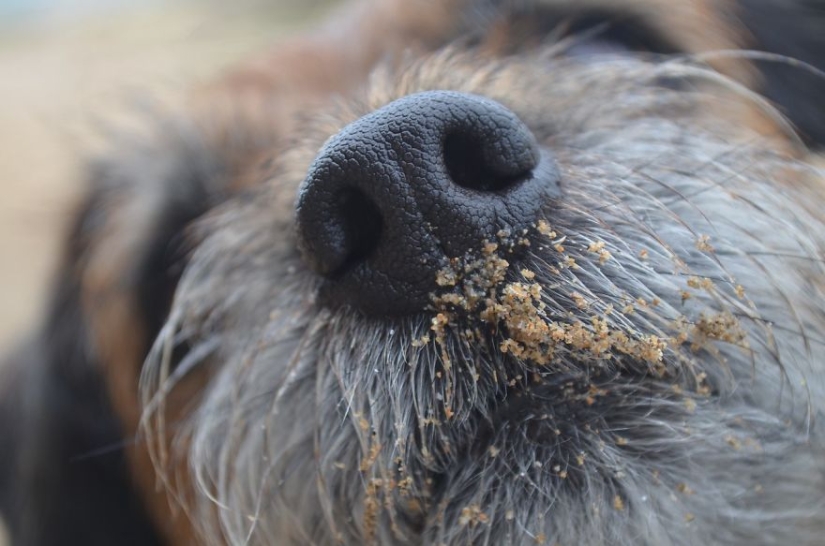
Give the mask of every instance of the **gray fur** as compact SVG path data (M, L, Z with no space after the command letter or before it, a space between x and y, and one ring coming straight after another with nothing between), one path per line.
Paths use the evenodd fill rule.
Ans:
M232 200L199 225L203 238L181 281L170 317L145 367L142 382L146 411L144 422L161 473L179 459L187 460L198 491L184 504L207 544L559 544L564 545L821 544L825 526L825 455L821 439L825 342L825 233L821 204L823 173L780 147L788 135L759 135L725 112L750 99L710 70L675 61L658 64L612 58L584 65L545 54L490 64L448 51L399 71L377 72L359 106L340 106L308 126L256 197ZM453 364L446 370L436 343L417 343L429 330L433 312L395 319L370 319L348 309L328 310L314 301L316 282L294 251L292 201L310 159L333 130L397 97L427 89L452 89L490 96L516 111L557 159L562 173L563 199L546 205L545 218L565 247L563 256L545 236L535 236L526 259L508 270L508 281L520 281L522 267L536 273L547 320L565 324L602 318L612 331L672 338L686 331L687 343L665 349L660 369L614 350L599 358L562 343L550 365L523 360L498 351L502 330L472 344L461 337L458 322L448 327L445 348ZM164 397L189 370L210 368L211 379L192 415L182 424L164 421ZM701 338L697 322L729 312L745 336L732 342ZM185 341L191 350L171 371L172 349ZM612 257L602 264L588 246L602 241ZM168 454L161 437L170 432L177 438ZM693 277L713 280L704 288L690 288ZM445 414L443 399L453 395L452 418ZM588 301L586 309L575 305L574 291ZM175 490L176 475L166 472L166 485ZM461 325L478 326L478 317L466 316ZM657 305L626 307L640 298ZM578 267L558 267L569 256Z

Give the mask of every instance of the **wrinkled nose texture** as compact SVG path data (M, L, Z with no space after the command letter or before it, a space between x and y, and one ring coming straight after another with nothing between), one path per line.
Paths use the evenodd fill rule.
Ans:
M326 305L350 305L372 315L402 315L424 310L436 285L436 275L451 259L481 248L485 240L493 241L502 228L516 233L534 224L541 208L558 194L559 173L551 156L540 149L532 133L514 113L495 101L474 95L444 91L432 91L406 96L350 124L324 144L300 189L297 204L297 229L299 249L309 267L324 278L320 296Z

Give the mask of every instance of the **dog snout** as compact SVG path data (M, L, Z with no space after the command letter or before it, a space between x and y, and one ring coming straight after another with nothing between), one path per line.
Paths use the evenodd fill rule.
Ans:
M503 231L524 233L535 221L542 207L559 193L559 174L550 152L540 147L530 129L511 111L495 101L473 95L447 91L429 91L401 98L351 123L324 145L309 170L297 200L298 246L308 266L325 280L320 294L326 303L350 305L370 314L393 315L413 313L425 308L436 285L436 274L454 257L462 256Z

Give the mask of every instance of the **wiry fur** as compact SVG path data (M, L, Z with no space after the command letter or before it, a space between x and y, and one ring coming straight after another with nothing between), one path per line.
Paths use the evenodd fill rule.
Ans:
M815 146L821 141L815 87L825 81L817 69L774 54L788 54L816 64L817 26L792 23L821 16L816 0L792 1L792 18L776 23L780 0L504 0L364 0L319 33L297 38L193 94L185 111L168 117L149 138L121 141L120 150L91 171L92 187L75 220L46 322L3 371L0 410L0 508L15 544L405 544L819 544L825 528L825 459L822 439L825 254L822 159L808 155L792 127ZM471 249L440 273L430 308L411 316L367 317L352 309L326 306L318 297L319 280L300 259L294 237L295 194L320 146L344 126L402 96L434 89L451 89L497 99L525 122L561 172L560 198L543 204L542 221L526 233L504 233Z
M570 62L553 51L493 63L450 51L375 77L363 99L318 117L295 141L254 195L232 200L199 224L199 242L178 288L171 314L143 370L145 425L160 472L186 460L197 492L185 506L207 544L537 544L818 544L825 529L825 460L818 417L825 405L821 354L825 340L825 229L817 205L822 195L822 173L782 149L783 135L760 135L707 112L728 109L738 98L720 88L717 74L679 61L657 64L613 57L590 63ZM315 151L335 130L395 98L426 89L451 89L491 96L518 114L559 162L563 196L543 209L556 238L535 233L525 260L511 264L494 297L531 271L543 291L534 305L544 323L597 331L600 320L608 332L667 340L661 360L636 356L615 347L598 354L568 338L559 342L549 362L520 359L500 349L515 325L484 322L476 310L449 310L444 342L427 341L435 311L399 318L367 318L350 309L327 309L315 300L317 281L307 272L294 247L291 200ZM164 417L164 398L181 378L198 369L209 370L211 380L188 419L170 424ZM602 261L591 245L600 241L611 256ZM706 327L715 318L728 322L722 331ZM164 474L174 491L177 475ZM466 338L467 328L483 333Z

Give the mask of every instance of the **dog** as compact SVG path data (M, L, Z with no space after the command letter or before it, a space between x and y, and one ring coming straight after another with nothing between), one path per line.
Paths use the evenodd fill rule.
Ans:
M150 135L124 141L88 168L89 191L74 217L43 324L7 358L0 384L0 510L14 545L359 544L821 544L825 526L825 451L820 420L825 404L825 213L825 178L818 150L825 144L823 4L801 0L519 0L363 0L344 5L320 28L286 42L193 91L188 106L153 118Z

